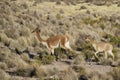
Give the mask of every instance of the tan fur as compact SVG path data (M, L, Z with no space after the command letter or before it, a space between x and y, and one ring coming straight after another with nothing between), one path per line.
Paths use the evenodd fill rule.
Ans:
M40 33L39 35L40 31L37 27L33 32L32 30L32 34L34 31L37 37L40 42L47 46L47 48L52 52L50 53L54 54L54 49L60 47L62 48L71 50L69 43L68 46L66 46L66 43L69 42L69 37L66 35L59 35L53 36L47 39L48 40L43 40L40 35Z
M88 36L86 39L86 41L91 43L94 48L96 52L94 54L97 59L98 59L98 58L97 54L101 52L104 52L105 56L105 58L106 60L109 53L112 57L114 61L114 54L112 53L113 47L110 43L104 42L97 42L92 39L92 37Z

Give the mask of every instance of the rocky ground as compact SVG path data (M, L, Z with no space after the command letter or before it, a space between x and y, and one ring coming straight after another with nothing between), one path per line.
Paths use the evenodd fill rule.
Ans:
M99 0L101 1L95 0L0 0L0 75L0 80L120 80L120 75L119 77L120 71L120 0ZM45 39L58 34L64 34L68 32L70 39L70 43L72 48L78 52L78 54L71 52L67 53L61 50L61 48L55 49L55 53L58 54L59 61L55 61L55 56L51 55L47 48L43 45L35 38L35 34L31 33L38 26L41 31L41 38ZM102 41L111 43L114 47L113 52L115 56L115 61L112 61L111 57L107 60L104 59L103 55L99 55L101 62L99 62L96 60L90 60L93 55L94 51L93 47L89 44L85 42L86 35L90 35L97 41Z

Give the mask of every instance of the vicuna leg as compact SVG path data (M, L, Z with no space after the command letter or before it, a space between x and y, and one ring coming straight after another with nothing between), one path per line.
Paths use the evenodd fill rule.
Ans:
M111 50L110 52L109 50L109 53L112 57L114 61L114 55Z
M71 51L72 51L72 47L71 49L69 42L70 41L66 42L64 46Z
M98 55L97 57L97 53L100 53L98 51L94 53L95 57L99 60Z
M105 53L105 59L107 59L107 52L103 52Z
M51 53L51 55L54 55L54 49L50 49Z

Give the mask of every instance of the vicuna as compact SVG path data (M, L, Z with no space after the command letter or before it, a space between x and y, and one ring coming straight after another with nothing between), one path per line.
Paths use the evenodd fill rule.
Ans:
M94 41L92 37L91 36L87 36L86 41L90 43L90 45L91 43L94 48L96 52L94 53L95 57L99 60L98 56L96 55L99 53L103 52L105 55L105 59L107 59L109 53L111 55L113 60L114 60L114 54L112 52L113 48L112 44L105 42L98 42Z
M72 51L72 50L69 43L70 41L69 42L69 37L66 35L58 35L50 37L46 40L43 40L40 35L39 33L42 31L38 28L36 28L36 29L32 31L33 34L34 32L40 42L48 48L49 51L50 49L51 54L54 54L54 49L60 47L66 50L68 50Z

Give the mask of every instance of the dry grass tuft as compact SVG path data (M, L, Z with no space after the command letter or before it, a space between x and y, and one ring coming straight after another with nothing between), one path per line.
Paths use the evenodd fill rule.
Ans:
M27 53L23 53L20 55L23 60L27 62L31 61L30 60L30 58L28 54Z
M85 62L85 56L81 54L79 56L78 54L76 58L75 56L74 63L75 64L80 64Z
M114 68L113 71L112 70L109 74L113 77L113 80L119 80L120 78L119 73L120 75L120 67L116 67L118 68Z
M20 34L20 35L25 37L29 37L31 33L29 28L25 27L21 29Z
M0 61L5 61L8 57L11 51L7 48L0 48Z
M5 70L8 68L6 64L7 63L1 62L0 63L0 69Z
M4 71L0 69L0 79L3 80L9 80L10 76Z
M0 41L4 43L5 45L9 45L10 44L10 40L9 39L6 35L7 34L1 33L0 36Z
M119 0L116 0L112 2L111 0L104 3L104 0L99 1L97 0L56 0L42 0L24 0L26 1L20 0L1 0L0 3L0 62L0 80L8 80L10 76L3 70L8 70L12 68L16 69L17 70L12 72L16 75L18 76L14 77L16 78L12 77L11 80L33 80L25 77L33 77L38 78L42 80L47 77L49 78L46 80L77 80L77 77L83 78L85 75L88 79L93 80L118 80L120 79L119 74L119 68L117 68L110 72L111 73L106 75L102 74L97 73L99 72L94 72L90 74L87 74L85 68L75 65L81 65L82 63L86 64L86 60L90 59L93 55L93 47L90 45L85 43L84 39L85 35L91 35L91 36L96 38L96 40L101 40L99 39L103 38L108 42L112 43L113 44L115 49L113 51L115 54L115 61L118 65L119 67L120 63L119 56L120 38L119 39L120 29L119 31L120 22L119 18L120 10L119 4L117 1ZM61 71L60 71L56 69L44 71L44 69L40 68L43 65L48 68L47 66L55 63L60 63L58 62L54 62L55 58L55 57L47 54L49 53L47 50L45 46L41 45L39 41L35 38L35 34L32 34L31 31L37 27L41 28L41 36L45 39L51 36L59 34L64 34L67 30L70 36L70 44L74 45L74 48L79 48L82 52L78 55L74 55L74 53L72 52L66 52L61 50L60 48L56 49L55 53L57 53L57 57L60 59L71 59L73 62L73 67L67 70ZM111 60L106 60L101 63L101 66L107 65L107 66L111 65ZM60 62L61 63L65 63L60 66L69 66L71 65L63 62ZM51 75L54 79L50 79ZM57 2L60 5L56 5ZM78 76L76 76L76 73L78 73ZM36 54L39 53L38 55L33 55ZM88 2L86 3L83 2ZM113 3L112 5L110 4ZM21 76L26 76L24 77Z

